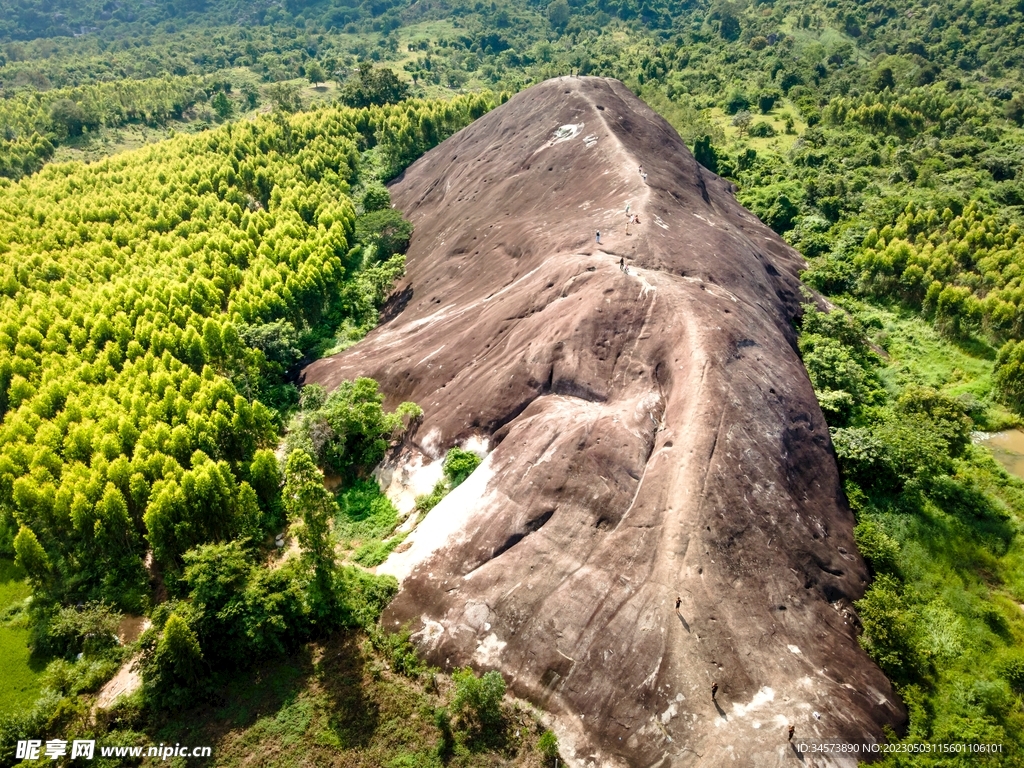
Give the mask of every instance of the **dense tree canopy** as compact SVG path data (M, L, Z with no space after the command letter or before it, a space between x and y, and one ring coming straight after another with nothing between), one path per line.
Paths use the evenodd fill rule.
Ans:
M355 211L346 194L360 174L360 147L376 140L380 124L435 121L440 129L427 138L415 131L381 141L398 163L488 108L486 98L475 96L442 105L420 103L368 110L326 109L291 119L271 118L228 126L205 136L186 137L90 166L56 165L4 190L0 210L0 443L1 546L10 552L19 534L19 554L31 574L63 600L106 599L129 608L142 605L148 588L142 561L148 547L163 566L178 568L186 551L206 542L230 540L253 525L250 480L267 507L269 490L254 466L259 450L275 445L280 425L275 411L261 402L300 354L301 335L349 323L366 329L376 320L375 308L402 267L400 259L378 266L349 256L357 243ZM380 453L374 438L363 448L350 436L348 446L364 464Z

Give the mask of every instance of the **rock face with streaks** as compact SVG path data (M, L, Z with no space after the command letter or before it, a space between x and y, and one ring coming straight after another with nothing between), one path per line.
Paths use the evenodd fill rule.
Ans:
M401 578L403 588L384 616L389 625L410 624L420 646L434 664L501 670L513 691L549 712L569 764L603 766L796 765L787 727L801 739L881 740L885 724L900 728L906 715L884 676L859 647L852 601L862 596L869 575L852 541L852 516L842 497L828 432L797 352L791 322L799 314L801 257L736 202L729 184L698 165L673 129L616 80L562 77L527 89L421 158L390 188L394 200L415 224L406 276L379 327L357 346L308 367L304 380L330 386L359 375L374 376L392 401L413 400L425 409L421 423L393 462L440 458L448 447L473 437L489 440L491 451L479 469L427 516L410 537L411 545L380 568ZM627 211L641 219L626 231Z

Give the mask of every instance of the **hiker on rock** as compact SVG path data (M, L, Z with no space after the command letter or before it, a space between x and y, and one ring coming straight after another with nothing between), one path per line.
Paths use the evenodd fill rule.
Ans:
M601 241L600 239L601 235L600 231L597 231L596 234L596 241L598 245L599 243L600 245Z
M677 596L675 604L675 607L676 611L679 611L681 604L681 597Z
M718 686L717 682L713 682L711 689L712 700L716 702L716 697L719 686Z
M622 257L621 259L620 257L620 261L619 268L620 266L620 271L625 271L625 266L624 257Z
M788 730L788 741L792 741L795 731L795 726L793 725L789 725Z

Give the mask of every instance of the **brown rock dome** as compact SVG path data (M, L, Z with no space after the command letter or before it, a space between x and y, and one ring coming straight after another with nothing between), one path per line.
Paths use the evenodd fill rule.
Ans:
M424 417L398 461L419 450L435 460L451 445L476 435L493 447L484 464L420 523L407 551L393 555L381 569L402 577L402 589L384 617L390 625L410 623L431 662L501 670L513 691L552 713L564 755L576 766L767 766L799 763L786 734L791 723L798 739L881 740L883 725L901 726L906 717L887 680L859 646L851 602L862 595L869 574L852 541L853 518L842 498L828 431L798 355L791 323L799 311L799 255L735 201L730 185L697 164L673 129L616 80L562 77L527 89L421 158L391 188L393 199L415 224L407 268L387 321L353 349L309 366L304 380L328 386L362 374L376 378L392 402L409 399L423 406ZM627 209L641 218L626 234Z

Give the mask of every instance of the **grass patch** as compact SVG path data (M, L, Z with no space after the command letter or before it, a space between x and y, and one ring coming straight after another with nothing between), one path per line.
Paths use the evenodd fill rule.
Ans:
M374 543L379 543L393 532L399 521L399 513L392 503L381 491L376 481L371 480L357 480L338 494L337 498L340 511L335 520L334 533L337 539L347 548L360 547Z
M26 581L25 573L10 560L0 559L0 680L4 681L0 689L0 715L30 708L40 691L42 673L45 667L43 662L33 657L28 646L29 632L23 610L24 601L30 596L31 590Z
M373 567L382 563L390 554L405 538L405 534L400 534L392 537L386 541L377 541L367 542L358 548L352 558L355 563L368 567Z
M878 373L888 392L893 394L908 386L917 384L934 387L954 396L965 396L978 402L982 406L972 415L983 429L993 431L1017 425L1020 420L994 398L993 367L997 350L982 339L975 338L955 343L941 336L931 323L912 311L899 307L889 307L845 297L833 300L862 321L871 335L873 343L885 353L886 359Z
M261 764L279 766L343 766L347 768L380 768L384 766L427 768L485 766L538 766L550 764L539 744L543 729L530 712L517 705L503 704L500 746L481 747L456 727L449 743L444 727L451 721L437 714L451 707L455 692L447 676L412 668L410 677L395 670L393 649L360 633L338 633L321 643L309 646L294 657L261 665L256 672L239 673L214 695L215 700L177 717L165 719L151 732L153 742L207 744L213 747L214 762L220 766L250 765L256 755Z

